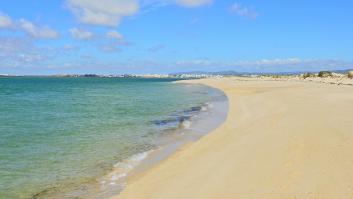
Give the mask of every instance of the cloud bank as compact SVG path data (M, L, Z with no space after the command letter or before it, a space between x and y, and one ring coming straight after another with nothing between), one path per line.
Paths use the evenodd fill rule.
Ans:
M47 26L38 26L29 21L25 20L26 19L21 19L19 22L19 27L24 31L30 36L34 38L45 39L54 39L59 37L59 33L53 29L52 29Z
M12 18L2 13L0 13L0 29L17 30L23 31L24 32L29 36L33 38L40 39L55 39L59 37L59 33L55 30L47 26L37 25L32 22L25 19L16 20L10 19Z

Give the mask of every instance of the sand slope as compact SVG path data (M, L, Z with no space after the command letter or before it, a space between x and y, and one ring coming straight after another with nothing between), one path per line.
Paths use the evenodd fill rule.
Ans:
M203 83L223 90L229 98L230 106L229 116L224 124L219 128L198 141L183 148L166 160L140 175L133 178L129 181L128 186L120 195L113 198L124 199L194 199L223 198L280 199L311 198L330 199L335 198L344 199L353 198L353 87L302 82L238 81L224 78L218 79L195 80L194 83Z

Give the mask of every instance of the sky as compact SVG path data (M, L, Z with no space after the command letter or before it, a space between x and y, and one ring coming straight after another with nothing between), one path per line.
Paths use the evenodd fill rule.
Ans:
M294 1L266 0L116 0L0 0L0 74L34 75L57 74L82 74L86 73L107 74L118 74L133 73L137 74L186 72L191 71L226 71L231 70L241 72L279 72L333 70L353 68L353 0L298 0Z

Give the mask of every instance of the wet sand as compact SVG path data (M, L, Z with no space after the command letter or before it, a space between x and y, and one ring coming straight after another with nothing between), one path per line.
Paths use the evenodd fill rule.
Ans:
M201 83L223 90L228 97L229 103L229 113L225 122L218 128L194 143L186 145L165 160L144 172L129 178L127 188L119 195L112 198L116 199L173 199L188 198L197 199L220 198L269 198L274 199L293 198L353 198L353 86L322 84L311 82L289 81L241 81L235 78L222 78L218 79L205 79L188 81L188 83Z

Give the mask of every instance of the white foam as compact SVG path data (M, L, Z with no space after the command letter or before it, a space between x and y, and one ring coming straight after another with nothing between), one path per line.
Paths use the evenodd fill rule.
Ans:
M206 103L207 107L209 108L213 108L213 104L211 103Z
M127 177L128 173L130 172L137 166L145 159L149 156L148 155L153 151L151 150L152 151L148 151L136 154L125 160L117 163L114 166L115 169L105 178L101 181L102 189L105 189L107 184L111 186L122 185L123 181L123 179Z
M188 120L184 120L184 121L180 123L182 124L180 124L182 128L187 129L189 129L191 126L192 122Z
M130 159L133 161L138 162L139 162L145 159L146 157L147 159L148 154L152 151L149 151L145 152L133 155Z

